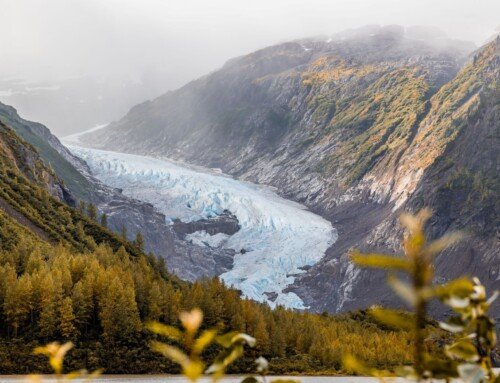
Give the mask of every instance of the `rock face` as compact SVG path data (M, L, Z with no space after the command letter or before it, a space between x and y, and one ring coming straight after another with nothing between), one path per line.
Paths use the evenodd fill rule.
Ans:
M223 213L215 217L206 219L202 219L192 222L183 222L176 218L173 223L173 229L180 237L184 238L186 234L190 234L199 231L204 231L212 236L219 233L231 235L237 232L240 228L237 218L230 211L224 211Z
M347 252L351 247L394 253L400 252L401 229L397 223L398 212L430 206L436 213L428 228L429 237L436 237L450 230L467 229L470 236L468 240L444 253L437 259L437 279L445 280L463 273L478 275L489 288L498 287L499 260L498 239L498 199L499 43L497 39L470 56L471 45L449 41L442 37L421 39L423 30L404 31L397 27L368 27L334 36L328 40L303 40L270 47L230 61L218 71L190 83L180 89L134 107L123 119L82 139L94 147L126 152L170 157L217 168L243 179L275 186L283 196L303 203L330 220L339 232L339 238L322 261L300 276L291 288L314 310L342 311L377 303L396 303L385 287L382 273L358 270L348 262Z

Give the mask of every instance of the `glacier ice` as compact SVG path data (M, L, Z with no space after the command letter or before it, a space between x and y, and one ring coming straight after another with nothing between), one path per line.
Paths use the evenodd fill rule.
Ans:
M68 146L73 153L87 162L94 176L110 186L123 189L125 195L151 203L171 221L176 218L186 222L215 216L227 209L238 218L241 229L232 236L211 238L207 233L192 233L189 239L203 243L222 246L236 250L233 269L219 276L224 282L242 291L243 295L260 302L267 302L270 306L283 305L290 308L305 309L304 303L295 293L282 291L294 281L294 274L302 273L301 267L314 264L322 258L325 252L337 239L337 232L327 220L307 210L304 206L280 197L271 188L242 181L205 169L195 168L164 159L78 147ZM265 293L277 293L277 298L272 302Z

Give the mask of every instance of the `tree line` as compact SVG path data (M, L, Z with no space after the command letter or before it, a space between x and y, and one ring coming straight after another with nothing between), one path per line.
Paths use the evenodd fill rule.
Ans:
M217 278L208 279L191 284L185 283L169 275L163 260L145 256L131 257L123 246L115 251L108 245L100 244L93 251L77 252L63 245L49 245L23 236L14 247L0 253L0 372L20 372L11 358L23 356L35 370L41 366L30 352L34 344L44 344L52 340L71 341L77 344L79 355L69 355L69 362L78 367L93 365L104 368L109 372L175 372L174 366L143 350L152 335L143 329L146 322L155 321L178 327L179 312L197 307L201 308L205 314L204 326L225 331L230 329L251 334L257 339L257 346L247 357L233 368L242 373L247 365L259 354L271 359L271 367L277 372L335 371L341 369L341 356L348 351L377 366L387 367L408 362L411 358L411 337L408 332L384 327L361 313L336 316L312 314L280 308L273 310L266 305L240 298L240 292L227 287ZM120 358L107 358L106 349L112 348ZM19 344L17 353L12 350L12 344ZM433 343L429 345L430 350L437 346ZM140 367L137 360L144 362Z

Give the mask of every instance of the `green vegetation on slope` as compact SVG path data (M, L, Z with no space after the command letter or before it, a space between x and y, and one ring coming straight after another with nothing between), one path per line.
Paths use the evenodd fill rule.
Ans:
M38 158L37 154L32 147L21 139L10 129L0 123L0 198L7 203L44 232L50 240L56 243L60 242L80 251L95 249L96 245L104 242L109 244L115 251L123 245L129 253L135 256L140 255L140 250L135 246L124 240L109 230L101 226L81 213L52 197L47 190L49 180L56 182L57 178L52 170L46 167Z
M327 136L342 135L338 148L323 160L321 167L326 174L334 173L340 168L345 175L345 181L347 185L359 180L374 167L377 162L383 159L386 164L393 160L409 143L413 130L426 110L429 87L425 74L417 68L403 68L383 75L366 89L362 94L354 99L345 100L337 103L337 110L327 129Z
M67 187L71 190L74 195L80 199L89 200L89 195L91 186L86 178L69 162L52 147L46 140L35 133L32 127L40 124L24 120L18 116L14 109L5 105L0 102L0 121L12 128L21 138L33 146L37 150L45 164L53 169L56 173L64 182ZM46 127L40 127L42 130Z

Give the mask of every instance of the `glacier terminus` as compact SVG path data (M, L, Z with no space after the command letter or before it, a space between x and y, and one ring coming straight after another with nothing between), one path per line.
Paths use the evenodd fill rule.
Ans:
M313 265L323 257L326 250L337 240L337 232L328 221L308 210L298 203L284 199L268 187L234 179L207 169L195 168L166 159L100 150L69 145L69 149L88 164L94 176L110 186L122 189L125 195L150 203L172 223L175 218L187 222L216 216L228 210L237 217L241 229L233 235L220 235L211 236L205 232L199 232L189 235L193 241L216 244L236 251L232 269L219 276L225 283L240 290L244 296L260 302L266 302L272 307L279 305L297 309L306 309L303 301L294 292L285 292L286 287L294 283L294 275L304 272L303 267Z

